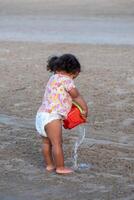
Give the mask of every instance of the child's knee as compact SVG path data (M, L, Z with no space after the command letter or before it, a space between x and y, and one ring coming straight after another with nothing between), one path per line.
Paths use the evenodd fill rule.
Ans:
M55 141L52 143L53 148L55 146L62 146L62 140L60 139Z

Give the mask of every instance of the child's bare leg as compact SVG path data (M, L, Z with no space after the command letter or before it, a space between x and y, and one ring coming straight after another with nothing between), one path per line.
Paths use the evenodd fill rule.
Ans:
M55 163L56 164L56 168L64 168L64 159L62 145L62 132L61 128L62 130L61 121L59 120L55 120L53 121L46 126L46 130L48 137L50 140L52 144L53 151Z
M55 167L54 166L52 154L52 146L50 141L48 137L43 137L42 151L44 159L46 163L46 169L49 171L53 170Z
M55 120L53 121L47 125L45 130L46 130L48 138L50 139L52 145L54 158L55 163L56 167L56 172L59 173L63 174L67 173L71 173L72 171L73 170L64 167L64 158L62 146L62 125L61 120Z

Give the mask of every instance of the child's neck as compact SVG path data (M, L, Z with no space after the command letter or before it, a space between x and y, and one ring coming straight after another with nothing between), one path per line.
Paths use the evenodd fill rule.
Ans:
M68 77L73 78L72 74L68 73L64 71L56 71L56 74L68 76Z

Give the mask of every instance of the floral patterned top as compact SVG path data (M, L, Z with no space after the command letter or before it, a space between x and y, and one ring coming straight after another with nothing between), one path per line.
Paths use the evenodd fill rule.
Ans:
M75 86L73 80L69 76L60 74L55 74L51 76L46 86L46 88L42 103L42 104L39 109L38 112L47 112L51 113L51 112L60 114L61 115L64 117L66 117L71 108L72 104L72 99L68 92L73 88L75 88Z

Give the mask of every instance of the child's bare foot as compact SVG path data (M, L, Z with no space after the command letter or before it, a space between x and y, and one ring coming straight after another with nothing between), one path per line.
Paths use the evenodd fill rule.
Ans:
M74 172L72 169L68 168L61 168L63 169L60 168L58 169L56 169L56 173L59 174L69 174Z
M53 165L51 166L48 165L46 168L47 171L50 172L54 171L55 169L55 167Z

